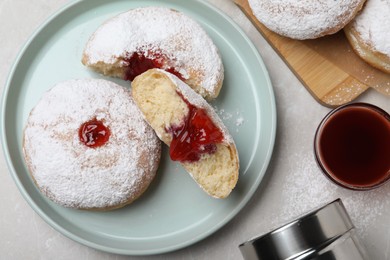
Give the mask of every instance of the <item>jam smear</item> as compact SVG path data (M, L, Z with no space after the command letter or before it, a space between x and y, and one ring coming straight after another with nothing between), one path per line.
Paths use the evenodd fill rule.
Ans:
M109 128L104 125L103 122L99 121L96 118L82 124L79 129L79 138L82 143L89 147L94 148L102 146L108 141L111 133L110 132Z
M380 183L390 175L390 120L369 107L349 107L339 111L339 113L331 116L325 124L321 134L321 140L319 144L321 158L326 167L335 178L343 182L356 187L360 187L371 186Z
M123 60L128 64L126 67L124 80L128 80L133 81L135 77L145 72L150 69L156 68L161 69L163 68L164 62L167 58L161 54L153 53L149 52L150 54L149 56L155 58L150 58L146 57L144 53L139 52L135 52L128 58ZM182 80L184 80L183 76L177 71L173 67L169 67L164 69L164 70L173 74Z
M181 96L184 101L186 102L189 109L189 115L185 120L184 124L177 126L173 126L167 131L172 133L173 138L170 147L170 156L172 160L184 162L185 161L193 162L199 160L202 154L206 153L211 154L215 153L217 148L215 143L221 143L223 140L223 134L210 118L204 109L198 108L188 102L185 98Z

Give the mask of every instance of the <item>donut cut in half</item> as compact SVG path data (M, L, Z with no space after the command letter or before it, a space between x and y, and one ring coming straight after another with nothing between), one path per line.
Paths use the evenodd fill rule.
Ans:
M192 177L206 193L217 198L226 198L231 192L237 183L239 172L239 162L238 153L233 139L212 107L186 84L174 75L159 69L152 69L136 77L132 84L132 94L135 102L143 114L146 120L156 132L157 136L170 147L170 153L171 159L179 161Z

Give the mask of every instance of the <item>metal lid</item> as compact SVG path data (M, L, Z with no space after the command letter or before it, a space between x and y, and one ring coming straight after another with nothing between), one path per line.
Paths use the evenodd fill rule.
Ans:
M354 227L341 200L338 199L309 213L285 225L266 234L239 245L240 250L245 259L265 259L270 260L293 259L317 249L322 245L343 235Z

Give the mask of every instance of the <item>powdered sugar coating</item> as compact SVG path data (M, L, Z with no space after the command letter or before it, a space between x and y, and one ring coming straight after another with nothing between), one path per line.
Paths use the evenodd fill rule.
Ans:
M174 75L170 73L166 72L162 70L158 70L169 77L170 79L176 86L177 91L181 93L186 100L191 104L198 108L206 109L207 114L210 118L222 132L224 138L224 142L234 144L233 139L228 130L218 115L208 102L181 80Z
M107 21L97 29L87 44L84 53L88 58L86 65L102 62L108 64L113 64L120 61L122 66L128 65L122 58L129 58L135 52L142 52L147 58L154 59L156 54L163 54L167 59L166 63L162 69L173 67L177 71L186 79L196 76L196 83L210 93L218 92L223 80L223 66L217 48L209 37L199 24L182 13L174 10L162 7L145 7L143 8L137 8L118 15Z
M356 16L352 23L352 27L359 35L361 40L363 40L367 45L372 47L376 51L380 52L390 57L390 0L368 0L364 8L360 14Z
M271 30L281 35L296 39L310 39L317 38L324 35L335 33L344 27L347 23L353 19L357 12L361 7L365 0L288 0L248 0L251 8L254 14L258 20Z
M143 119L138 109L135 105L128 90L109 81L94 79L72 80L60 83L44 94L42 98L30 114L24 133L24 155L31 174L40 190L53 201L63 206L68 207L87 209L108 209L122 206L136 199L148 186L153 179L156 173L161 151L161 145L154 132ZM95 148L89 148L80 141L78 131L82 124L94 118L102 122L112 132L108 141L105 145Z

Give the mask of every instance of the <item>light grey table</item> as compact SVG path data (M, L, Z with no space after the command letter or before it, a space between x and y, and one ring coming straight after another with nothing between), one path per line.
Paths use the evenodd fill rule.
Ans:
M230 0L209 0L232 18L247 34L258 49L268 69L273 85L276 98L278 117L278 125L273 157L263 182L248 205L230 222L212 235L198 243L178 251L159 256L129 257L133 259L242 259L237 245L248 239L277 227L289 220L322 204L340 197L343 201L371 258L375 260L390 259L390 184L369 192L358 192L342 189L329 182L321 173L314 160L312 148L313 136L318 123L329 110L315 101L237 7ZM0 159L0 259L124 259L128 257L110 254L92 249L72 241L54 230L39 217L22 198L7 169L2 151ZM69 1L63 0L0 0L0 90L2 91L10 68L19 50L35 29L51 14ZM390 112L390 99L371 89L357 100L375 104Z

